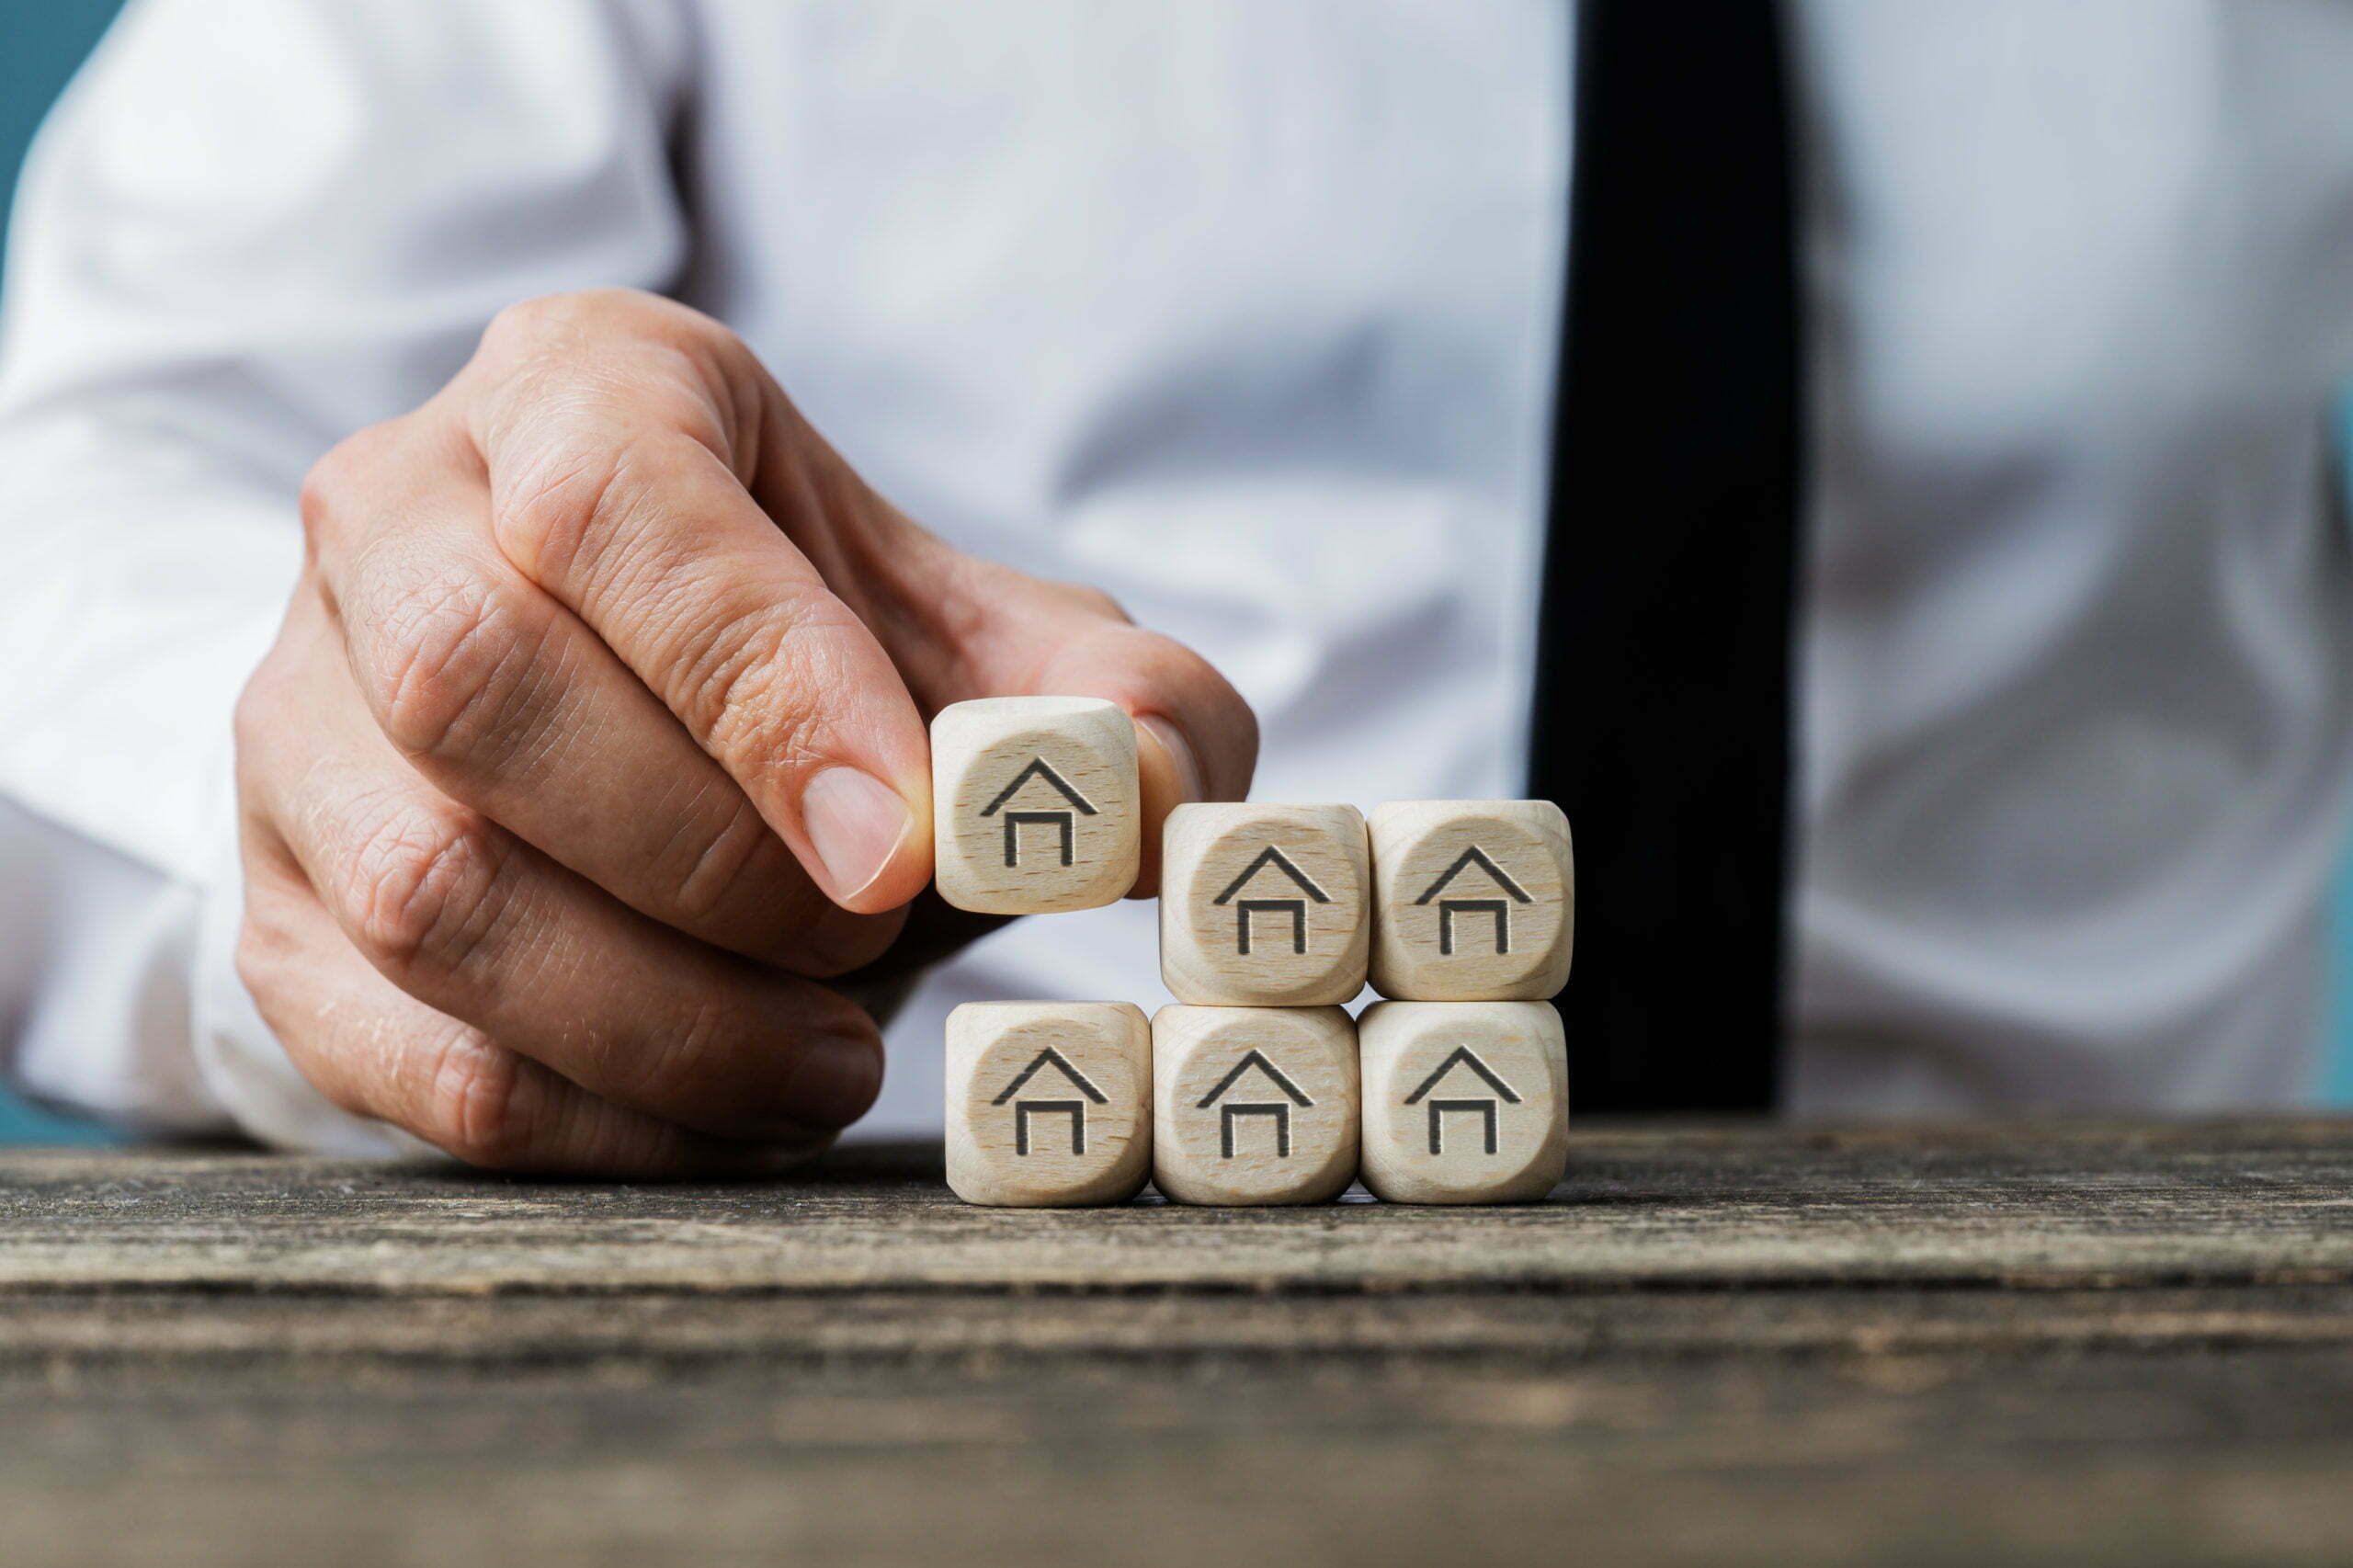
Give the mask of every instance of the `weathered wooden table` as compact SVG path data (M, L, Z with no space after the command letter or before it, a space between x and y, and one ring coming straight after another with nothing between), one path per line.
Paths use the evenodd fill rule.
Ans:
M846 1153L813 1177L733 1187L564 1186L224 1153L19 1153L0 1162L0 1562L531 1563L1058 1562L1440 1564L1504 1558L1577 1562L2353 1562L2353 1121L2306 1119L2158 1128L2075 1125L1809 1134L1759 1131L1583 1132L1568 1183L1543 1207L1447 1211L1352 1203L1309 1210L984 1211L951 1200L928 1148Z

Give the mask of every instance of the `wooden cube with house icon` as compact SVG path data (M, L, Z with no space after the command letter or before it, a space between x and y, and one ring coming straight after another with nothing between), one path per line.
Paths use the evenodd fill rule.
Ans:
M1136 1195L1151 1172L1153 1144L1151 1028L1142 1010L1130 1003L967 1003L949 1013L946 1029L947 1177L953 1191L969 1203L996 1206L1052 1207L1120 1203Z
M1140 806L1135 732L1129 715L1114 702L1085 698L1026 697L962 701L939 710L931 726L934 785L935 882L942 899L960 909L988 914L1047 913L1091 908L1113 903L1130 892L1140 871Z
M1228 1007L1172 1005L1153 1016L1154 1181L1163 1195L1177 1202L1224 1205L1302 1204L1325 1201L1342 1192L1357 1176L1358 1131L1357 1030L1341 1007Z
M1364 984L1370 942L1370 856L1364 818L1354 806L1328 804L1199 803L1177 806L1166 819L1162 855L1161 955L1164 982L1179 1001L1201 1006L1307 1006L1347 1003Z
M1560 1181L1566 1165L1567 1075L1564 1036L1559 1016L1548 1003L1518 1001L1453 1002L1385 1001L1368 1008L1358 1020L1362 1113L1359 1179L1377 1196L1391 1201L1432 1204L1501 1203L1541 1199Z
M1393 801L1375 809L1369 824L1375 887L1370 981L1385 998L1431 1001L1543 1000L1557 994L1568 978L1574 935L1573 850L1567 820L1558 806L1544 801Z

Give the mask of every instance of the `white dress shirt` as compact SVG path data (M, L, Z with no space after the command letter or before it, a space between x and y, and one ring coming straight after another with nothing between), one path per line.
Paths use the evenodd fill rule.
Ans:
M1265 722L1260 798L1357 801L1519 793L1571 155L1571 14L1544 0L1000 0L982 7L859 0L142 0L118 25L45 129L20 187L0 333L0 1021L14 1076L36 1093L160 1129L233 1125L285 1144L365 1151L402 1145L312 1094L260 1023L230 963L240 901L228 780L230 705L271 635L299 562L298 481L334 440L426 398L503 304L548 291L623 283L674 293L734 326L869 480L962 548L1105 588L1223 668ZM1800 1112L1938 1112L2018 1106L2208 1108L2303 1095L2319 1032L2323 892L2347 816L2349 569L2330 480L2326 400L2353 354L2353 13L2322 0L1802 0L1794 6L1806 160L1813 485L1800 636L1802 738L1791 1104ZM1148 904L1021 923L941 972L898 1024L878 1130L937 1125L940 1015L970 996L1161 998Z

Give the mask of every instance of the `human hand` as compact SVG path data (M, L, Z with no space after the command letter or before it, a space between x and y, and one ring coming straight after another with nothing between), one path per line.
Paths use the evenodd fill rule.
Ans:
M869 490L732 333L687 308L639 293L595 292L534 301L504 312L451 383L418 411L359 433L327 454L304 487L305 567L282 629L238 705L238 782L246 891L239 972L299 1069L328 1097L481 1165L642 1176L777 1166L813 1153L870 1105L881 1078L880 1033L863 1007L821 980L879 971L944 937L908 925L933 863L925 717L952 700L1049 693L1108 698L1137 717L1146 846L1173 804L1244 794L1256 759L1256 721L1235 691L1195 653L1131 625L1107 597L960 553Z

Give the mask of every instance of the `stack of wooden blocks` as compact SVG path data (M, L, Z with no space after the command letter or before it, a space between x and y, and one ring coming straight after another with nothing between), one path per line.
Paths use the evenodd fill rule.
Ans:
M1151 1179L1170 1200L1205 1205L1325 1202L1358 1178L1380 1199L1409 1203L1495 1203L1540 1199L1565 1169L1566 1064L1562 1023L1548 1001L1567 979L1574 919L1568 823L1550 801L1392 802L1366 816L1351 805L1186 804L1168 814L1161 858L1161 956L1165 983L1178 1001L1150 1018L1128 1002L972 1003L949 1015L946 1053L948 1179L961 1198L979 1205L1072 1206L1124 1202ZM1139 870L1140 812L1135 731L1122 709L1094 699L1023 698L965 702L941 710L933 726L938 891L959 908L998 915L1071 911L1110 903L1131 889ZM1384 998L1353 1021L1345 1010L1369 979Z

